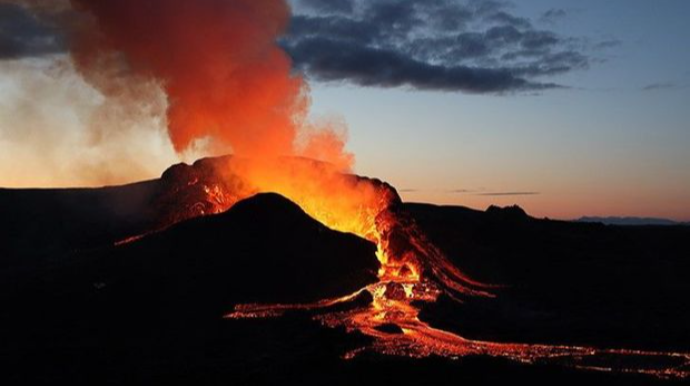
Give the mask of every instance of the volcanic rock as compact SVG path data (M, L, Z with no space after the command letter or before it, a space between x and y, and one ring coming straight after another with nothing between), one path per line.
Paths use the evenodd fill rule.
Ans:
M243 179L234 172L251 160L230 156L200 159L191 165L182 163L169 167L159 179L113 187L78 189L0 189L0 270L27 264L31 266L42 260L54 260L69 252L107 246L125 239L161 229L192 218L223 212L242 199L248 197L247 192L253 190ZM391 204L396 205L402 201L393 187L379 180L344 174L348 178L358 181L366 181L377 188L386 190L391 198ZM327 164L305 158L285 157L282 163L303 167L313 166L327 168Z
M390 323L386 323L379 326L375 327L376 330L386 333L391 334L403 334L404 332L401 327L395 324Z
M486 214L495 218L507 221L524 221L530 218L524 210L520 206L516 205L509 206L505 207L501 207L494 205L492 205L486 210Z
M689 351L690 308L687 295L690 291L690 283L687 279L690 229L682 227L624 227L539 219L527 216L521 208L495 208L484 212L456 206L438 206L423 204L404 204L405 208L428 237L459 268L475 280L499 285L491 290L497 297L491 300L466 298L461 308L452 298L441 296L438 302L426 304L420 315L420 319L472 339L513 341L675 351Z
M222 328L223 316L240 303L302 303L349 294L377 280L378 263L375 245L356 236L330 230L304 213L297 205L277 194L261 194L238 203L226 213L189 220L165 230L122 245L72 254L58 262L0 274L1 327L0 334L0 356L8 357L24 351L29 357L44 352L52 358L77 350L82 358L107 350L122 350L130 355L149 355L136 352L142 347L153 350L157 356L168 350L178 354L202 346L213 328Z
M385 294L386 298L399 301L405 299L407 296L403 287L402 284L394 282L390 282L386 285Z

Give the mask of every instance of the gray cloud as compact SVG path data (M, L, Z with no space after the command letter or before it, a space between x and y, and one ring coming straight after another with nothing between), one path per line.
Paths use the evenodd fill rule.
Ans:
M646 85L641 88L642 91L653 91L671 89L679 88L681 86L673 82L656 82L658 83L653 83Z
M302 0L287 35L281 42L293 59L296 67L313 79L332 82L346 82L362 86L381 87L403 87L427 90L456 91L482 93L501 93L562 87L543 78L589 67L590 59L581 49L581 44L570 38L563 37L551 31L539 29L528 19L514 15L506 3L497 1L407 0L347 1L347 6L337 5L338 12L324 10L325 3L341 3L334 1L321 2ZM562 14L561 10L552 10L549 15L554 18Z
M426 90L479 93L504 93L541 90L564 87L546 78L588 67L593 60L582 50L582 41L561 36L551 31L535 27L531 20L514 15L506 2L488 0L294 0L297 6L288 33L280 42L292 57L295 68L316 81L341 82L370 87L399 87ZM46 22L47 18L38 18L16 2L0 0L0 60L44 55L65 51L65 39L57 27ZM558 17L560 10L552 10L546 13Z
M550 9L543 13L539 19L541 22L548 23L552 24L568 16L568 14L566 10L558 8Z
M351 13L354 9L354 0L300 0L301 5L305 7L313 9L319 12L330 13Z
M64 39L56 27L46 24L33 14L26 8L20 5L11 3L0 3L0 59L17 59L25 57L32 57L61 52L65 50Z
M617 39L608 39L601 41L594 44L593 48L601 50L602 49L607 49L617 47L622 45L622 41L621 41Z
M532 82L515 75L514 69L502 68L487 68L464 66L448 66L441 64L434 64L412 58L394 50L379 49L342 41L320 38L303 39L289 50L293 56L311 59L297 63L299 68L311 75L314 79L322 81L346 81L363 86L391 87L410 86L417 89L426 90L481 92L503 92L509 90L531 90L558 87L554 84Z

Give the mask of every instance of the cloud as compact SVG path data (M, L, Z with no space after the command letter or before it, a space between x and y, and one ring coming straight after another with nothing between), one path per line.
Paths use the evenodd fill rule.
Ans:
M596 43L593 47L595 49L600 50L612 48L621 46L623 42L617 39L607 39Z
M562 19L568 16L568 14L566 10L559 8L552 8L543 13L539 19L540 22L546 23L553 24Z
M294 15L287 36L280 41L294 60L294 65L312 79L329 82L345 82L362 86L379 87L401 87L426 90L455 91L481 93L499 93L557 88L562 86L543 78L589 67L591 59L582 51L582 41L561 36L554 32L537 28L529 19L514 15L507 3L494 1L410 0L347 1L347 5L334 7L325 3L341 3L333 1L321 2L302 0ZM552 17L560 16L562 10L553 10L548 14Z
M488 0L291 0L295 10L287 35L279 41L292 57L294 68L312 79L325 82L347 83L368 87L399 88L476 93L507 93L550 89L564 87L549 77L587 68L594 60L586 53L587 49L600 49L618 45L618 41L583 44L584 40L565 37L547 29L538 28L530 19L515 15L509 2ZM41 3L31 0L0 0L0 59L42 56L65 51L65 39L53 18L37 17L19 3ZM556 18L564 16L565 10L552 8L541 17Z
M351 13L354 9L354 0L300 0L300 3L304 6L315 10L319 12L328 13Z
M482 193L476 194L479 196L528 196L539 195L542 193L538 192L524 191L526 192L496 192Z
M676 83L672 82L656 82L658 83L653 83L646 85L641 88L641 91L655 91L662 90L675 89L680 87L681 86Z
M453 190L448 190L447 193L458 194L476 193L476 192L484 190L482 189L476 190L470 189L451 189Z
M56 27L45 23L23 6L18 4L10 3L0 3L0 59L18 59L26 57L34 57L61 52L65 50L64 38Z
M291 48L291 53L299 57L309 57L309 61L299 62L298 66L315 79L321 81L347 81L362 86L392 87L409 86L422 90L460 91L473 92L501 92L509 90L531 90L558 87L554 84L532 82L517 76L508 68L487 68L464 66L447 66L413 59L394 50L378 49L350 43L318 38L305 39Z

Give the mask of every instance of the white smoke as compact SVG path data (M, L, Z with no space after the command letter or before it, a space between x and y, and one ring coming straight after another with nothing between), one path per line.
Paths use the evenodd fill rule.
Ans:
M26 59L0 62L0 186L9 187L48 186L97 186L124 183L158 176L167 167L179 160L167 134L165 115L167 104L166 96L157 84L143 81L129 90L122 101L106 99L76 72L70 59L63 55ZM134 99L138 105L131 106Z

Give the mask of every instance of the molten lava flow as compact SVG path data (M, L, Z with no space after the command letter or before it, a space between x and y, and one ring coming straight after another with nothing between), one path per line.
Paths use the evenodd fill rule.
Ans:
M332 229L355 234L376 244L377 250L376 254L381 264L379 275L381 282L398 284L409 297L415 291L434 292L437 287L455 295L492 296L485 285L471 280L450 263L439 250L429 243L411 219L399 210L401 199L392 187L380 181L340 172L338 167L322 162L292 157L252 159L233 157L199 160L194 166L178 165L165 174L163 180L172 180L173 184L164 191L170 191L169 196L158 198L159 204L169 207L161 213L163 227L192 217L222 212L241 200L256 194L270 192L280 194L299 205L306 213Z
M394 189L383 182L342 173L329 164L300 158L283 158L271 160L255 160L228 157L198 161L194 166L179 165L164 175L163 180L172 180L169 197L163 196L159 201L173 203L172 213L162 212L167 225L192 217L222 212L241 200L258 193L271 192L281 194L301 206L306 213L333 229L353 233L376 243L380 268L377 282L341 298L325 299L309 304L240 304L225 318L234 319L277 317L291 310L316 311L314 319L329 327L344 327L347 331L361 333L374 339L371 345L344 354L344 358L349 359L366 350L388 355L424 357L433 355L454 358L472 355L484 355L507 358L524 363L550 363L591 370L625 372L651 375L662 378L690 378L690 353L683 353L604 349L585 347L474 341L433 327L419 318L420 304L434 302L443 294L459 302L464 296L493 297L492 287L469 279L443 255L424 235L414 222L401 208L401 201ZM345 309L334 305L350 305ZM364 307L361 299L368 299Z
M595 348L486 342L469 340L448 332L436 329L419 319L420 303L435 302L442 293L456 300L462 296L494 296L489 292L491 287L471 280L452 264L436 247L432 245L409 217L399 209L399 198L393 189L384 183L339 173L327 164L300 159L282 159L274 162L259 161L233 162L221 171L225 177L234 179L236 186L247 194L262 192L277 192L297 203L309 214L331 228L356 234L377 244L377 256L381 264L378 282L347 296L337 299L325 299L312 304L278 305L241 304L226 317L231 319L269 317L277 317L290 310L323 310L313 318L330 327L345 327L348 331L361 333L375 339L373 345L344 354L345 359L352 358L365 349L384 354L423 357L433 355L455 358L471 355L486 355L506 358L525 363L553 363L591 370L629 372L665 377L685 378L689 376L690 354L639 351L633 350L608 350ZM346 311L330 311L331 306L352 302L365 293L371 294L371 302L366 306L356 306ZM622 358L639 362L635 365L620 365Z

